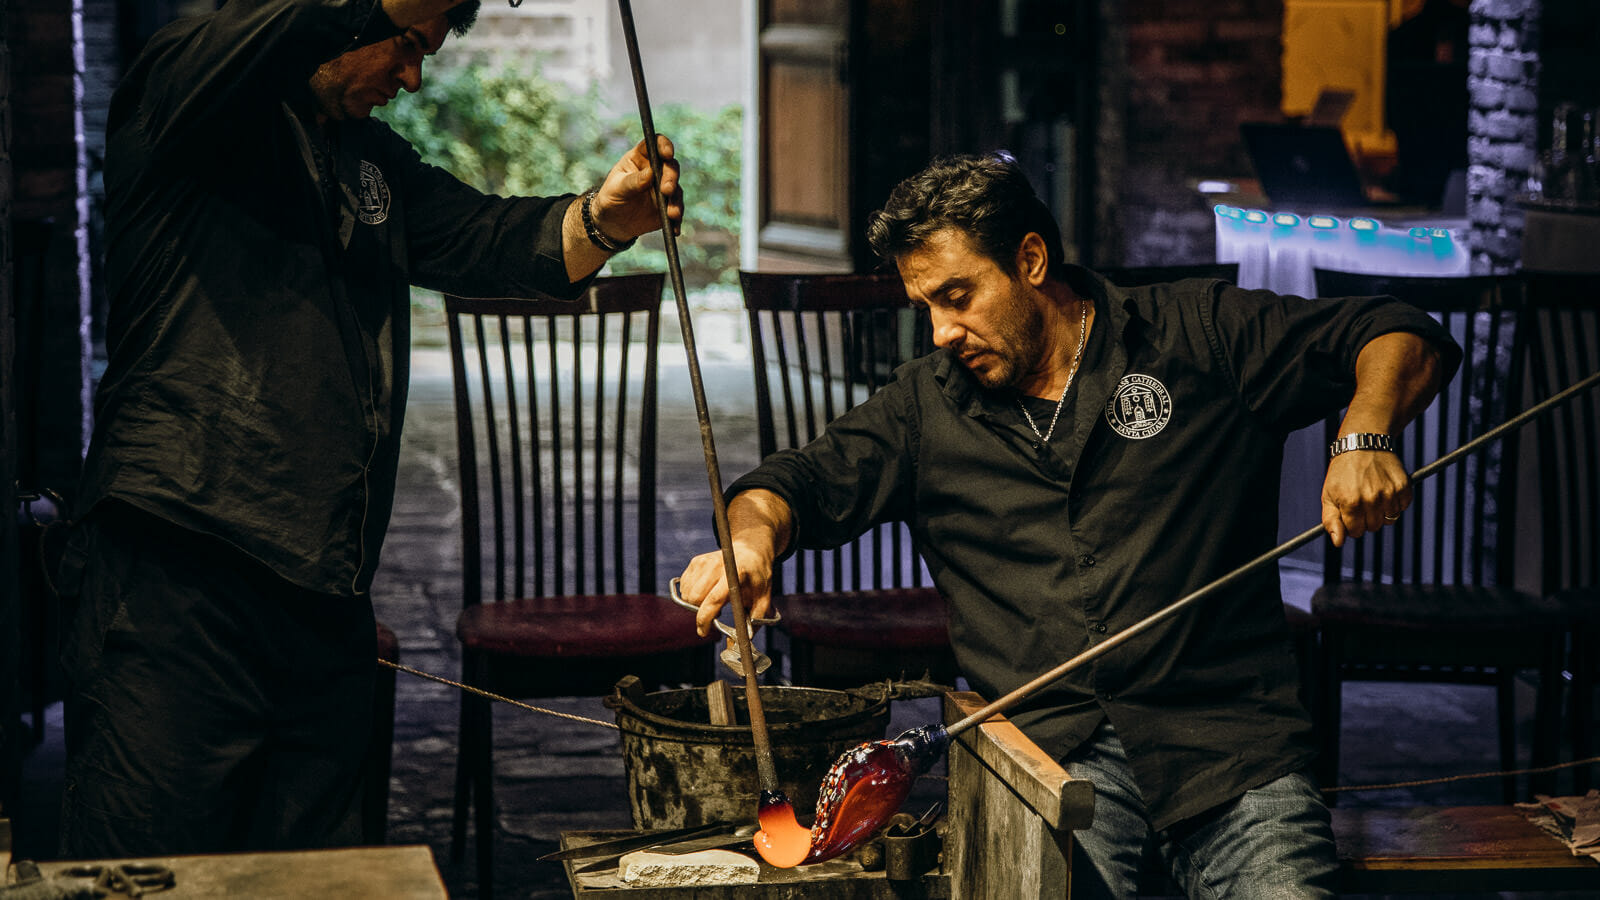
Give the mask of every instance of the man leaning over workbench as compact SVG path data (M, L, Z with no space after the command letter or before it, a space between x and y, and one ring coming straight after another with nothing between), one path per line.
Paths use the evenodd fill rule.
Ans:
M837 547L882 521L904 520L949 607L951 640L963 675L978 694L993 700L1272 548L1276 539L1281 455L1286 435L1348 405L1322 490L1322 522L1336 545L1395 521L1411 502L1411 488L1390 437L1419 414L1459 363L1460 349L1426 313L1390 298L1304 299L1202 279L1127 289L1063 260L1059 229L1013 159L998 154L942 159L898 186L867 226L874 252L896 266L912 303L929 314L937 350L898 369L895 379L802 448L777 452L730 486L729 520L743 599L766 615L774 567L793 549ZM1337 863L1328 813L1307 770L1314 749L1274 570L1177 615L1033 695L1007 715L1035 742L1096 788L1093 826L1075 834L1073 897L1132 897L1147 849L1190 897L1330 897ZM701 606L696 626L705 634L728 594L720 551L694 557L681 576L682 595Z

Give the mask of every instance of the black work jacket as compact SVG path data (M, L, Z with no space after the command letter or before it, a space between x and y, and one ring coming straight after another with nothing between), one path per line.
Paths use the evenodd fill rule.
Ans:
M345 121L323 139L309 114L308 80L317 66L349 49L400 33L372 0L229 0L219 11L172 23L153 37L113 96L105 168L109 363L96 396L96 421L79 500L80 515L107 496L119 498L184 527L226 540L302 587L342 595L363 594L371 581L390 516L408 375L410 285L475 296L578 295L587 283L568 284L560 226L568 198L503 198L484 195L421 160L408 143L377 120Z
M951 636L962 673L981 696L995 699L1275 546L1282 447L1288 434L1349 403L1356 357L1363 344L1384 332L1415 331L1437 345L1452 372L1460 351L1427 314L1391 299L1306 300L1200 280L1125 290L1075 268L1071 281L1096 304L1095 325L1067 407L1049 444L1040 442L1019 409L1017 391L984 389L950 353L941 350L901 367L894 381L834 422L806 448L774 454L729 489L769 488L795 511L795 546L834 547L881 520L906 520L938 588L949 599ZM1118 731L1155 827L1161 829L1307 764L1313 753L1309 718L1297 697L1298 676L1273 568L1190 608L1042 690L1009 715L1035 742L1058 759L1080 744L1106 716Z

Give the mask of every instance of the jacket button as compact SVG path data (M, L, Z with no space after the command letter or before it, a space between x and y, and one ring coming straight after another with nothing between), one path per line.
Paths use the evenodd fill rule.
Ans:
M1087 554L1083 554L1078 558L1078 562L1081 567L1092 567L1096 564L1096 560L1094 556Z
M1098 633L1104 634L1108 631L1106 623L1098 623L1094 626L1094 630Z

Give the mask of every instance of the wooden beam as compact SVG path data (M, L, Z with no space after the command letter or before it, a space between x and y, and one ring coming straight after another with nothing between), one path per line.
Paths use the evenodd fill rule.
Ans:
M1093 792L1090 782L1076 780L1001 715L963 732L952 741L948 758L949 829L946 836L945 869L951 880L951 897L1014 900L1062 896L1070 890L1071 830L1088 826L1092 820ZM945 721L957 721L985 705L983 699L971 692L946 693Z

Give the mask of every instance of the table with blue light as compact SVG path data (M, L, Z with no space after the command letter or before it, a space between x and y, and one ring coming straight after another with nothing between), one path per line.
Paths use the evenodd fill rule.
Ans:
M1370 215L1303 214L1218 203L1213 209L1216 227L1216 261L1239 263L1238 286L1248 288L1263 288L1282 294L1311 297L1316 295L1313 271L1318 268L1386 275L1464 276L1470 271L1470 256L1465 237L1466 220L1410 217L1389 221Z

